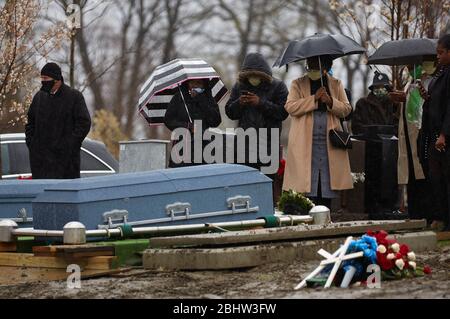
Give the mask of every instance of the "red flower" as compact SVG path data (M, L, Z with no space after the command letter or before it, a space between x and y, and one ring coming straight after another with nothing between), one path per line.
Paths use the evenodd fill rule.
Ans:
M407 256L407 255L410 251L409 247L407 245L403 244L400 247L400 252L403 256Z
M405 264L404 269L406 269L410 268L409 262L407 258L403 258L403 260Z
M387 254L382 254L379 252L377 252L377 262L381 268L381 269L386 271L392 269L394 266L394 260L388 260L387 258Z
M432 269L428 266L425 266L424 269L424 273L428 275L430 275L432 273Z
M283 159L280 160L279 168L277 173L279 177L283 177L284 175L286 163L287 162Z

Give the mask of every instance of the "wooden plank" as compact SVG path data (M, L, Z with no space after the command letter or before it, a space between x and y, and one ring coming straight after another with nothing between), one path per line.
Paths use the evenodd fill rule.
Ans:
M322 249L329 252L338 250L346 238L334 238L332 239L307 240L272 243L260 243L253 245L246 245L226 247L198 248L160 249L147 249L143 255L143 264L144 268L156 271L183 270L218 270L243 268L259 266L279 262L288 263L302 261L321 260L322 254L318 255L318 251ZM436 235L432 232L417 232L415 236L411 236L413 233L398 235L396 239L401 243L406 243L414 251L418 253L423 251L428 252L436 249L436 244L427 239ZM407 240L415 237L415 240L410 242ZM423 242L428 244L426 246L421 243Z
M412 220L410 221L367 221L338 223L327 225L302 225L290 227L232 232L195 235L152 238L150 241L150 247L157 248L182 247L220 246L240 244L244 244L311 239L318 238L329 238L364 234L368 231L384 230L388 232L396 231L424 229L426 226L426 220Z
M437 235L437 240L440 241L445 241L450 240L450 232L438 232Z
M115 256L115 250L114 246L83 245L70 246L68 245L59 245L57 246L39 246L33 247L33 252L35 256L50 257L80 258L92 257L101 256Z
M67 269L67 266L71 264L78 264L82 269L89 270L109 270L117 267L116 258L115 256L107 256L93 257L81 259L68 259L57 257L37 257L32 254L8 253L0 253L0 266L21 267L38 268Z
M17 245L14 241L14 243L0 243L0 252L16 252L17 250Z
M13 285L29 283L55 281L66 280L71 273L67 273L65 269L37 268L2 267L0 265L0 285ZM118 269L114 270L86 270L81 272L81 279L87 279L108 276L126 271L123 269Z

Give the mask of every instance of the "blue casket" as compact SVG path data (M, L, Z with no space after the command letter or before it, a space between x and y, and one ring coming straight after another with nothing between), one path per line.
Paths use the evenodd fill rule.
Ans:
M0 183L0 219L11 219L17 222L20 227L28 227L32 226L32 220L33 216L32 203L36 196L43 192L45 188L60 182L62 180L2 180Z
M34 229L61 230L66 223L76 221L83 223L87 229L115 228L126 223L134 227L210 223L253 219L273 214L274 210L272 195L272 180L257 170L245 166L222 164L210 165L127 174L122 174L67 181L48 188L33 201Z

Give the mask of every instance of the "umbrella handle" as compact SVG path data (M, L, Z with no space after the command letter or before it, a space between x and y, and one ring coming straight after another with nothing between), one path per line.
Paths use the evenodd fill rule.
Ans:
M182 85L178 85L179 90L181 94L182 99L185 107L185 109L187 113L190 123L193 124L192 118L191 117L186 103L185 100L183 93L180 86Z
M320 77L321 81L321 85L322 87L324 86L323 79L323 73L322 69L321 60L320 56L318 56L319 61Z

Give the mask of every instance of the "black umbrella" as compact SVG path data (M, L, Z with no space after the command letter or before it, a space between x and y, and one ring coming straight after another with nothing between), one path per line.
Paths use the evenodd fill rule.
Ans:
M424 58L428 56L436 57L437 45L437 39L408 39L391 41L384 44L368 59L368 64L389 65L389 66L418 64L423 62Z
M362 54L366 52L366 49L361 46L352 39L344 35L320 34L316 34L300 40L291 41L288 46L275 62L274 67L281 67L290 63L295 62L317 56L329 55L334 59L353 54Z

